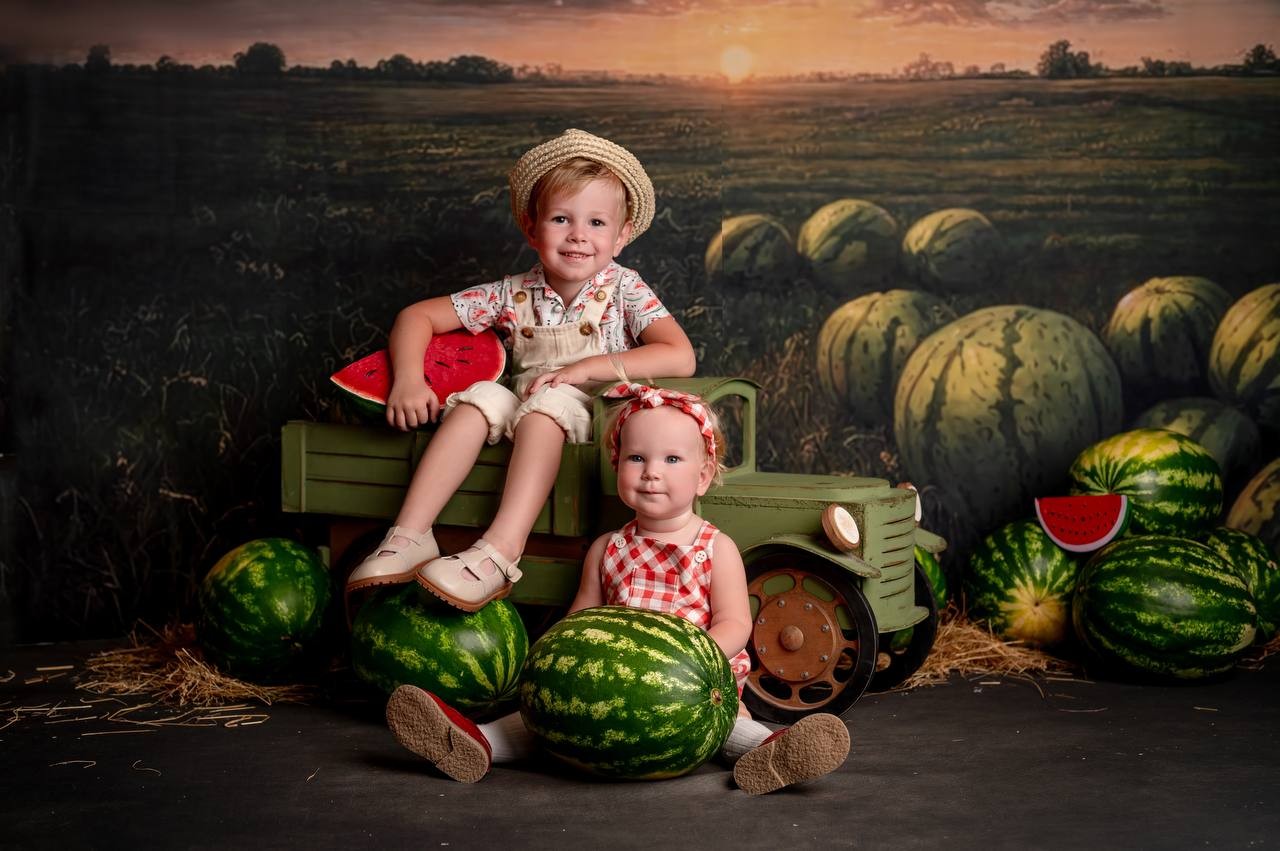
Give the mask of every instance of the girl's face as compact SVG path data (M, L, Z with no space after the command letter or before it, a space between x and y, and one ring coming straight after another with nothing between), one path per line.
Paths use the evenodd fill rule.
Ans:
M590 182L576 192L554 195L539 204L538 219L531 223L528 240L542 262L547 283L563 296L567 291L574 291L602 271L624 247L632 227L626 217L625 195L619 200L619 187L611 181L599 179Z
M705 443L694 419L675 408L665 406L638 410L626 419L621 433L617 480L620 499L649 522L678 518L692 512L693 500L706 493L714 475L714 462L705 456Z

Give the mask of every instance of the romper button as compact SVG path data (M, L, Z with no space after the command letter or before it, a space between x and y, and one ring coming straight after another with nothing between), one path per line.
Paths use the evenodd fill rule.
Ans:
M603 290L598 290L595 294L594 298L598 301L605 301L608 296L607 292Z
M614 546L620 549L625 545L625 539L620 535L614 535L612 541Z
M698 563L706 562L707 558L707 552L699 550L694 555L694 561Z
M584 321L580 326L580 333L584 336L589 336L592 332L590 324Z
M527 298L527 293L523 291L518 291L513 294L513 300L517 303L523 303Z
M526 338L531 338L534 336L534 332L532 328L528 327L521 328L521 334Z

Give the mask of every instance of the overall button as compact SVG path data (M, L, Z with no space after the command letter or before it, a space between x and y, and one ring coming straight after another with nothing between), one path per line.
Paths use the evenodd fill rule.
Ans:
M584 336L588 336L593 332L589 323L584 321L580 326L580 333Z
M603 290L599 290L595 293L594 298L598 301L604 302L608 297L607 292Z
M513 294L513 298L514 302L518 304L523 302L527 300L528 294L524 291L518 291Z
M534 335L534 330L530 327L523 327L520 332L524 338L532 338Z

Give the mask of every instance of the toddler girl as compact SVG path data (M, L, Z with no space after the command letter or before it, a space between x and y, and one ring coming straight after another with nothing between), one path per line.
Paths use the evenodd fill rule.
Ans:
M521 575L517 563L557 473L565 441L590 440L590 392L622 373L677 377L693 375L695 354L683 330L637 273L613 262L618 253L650 225L654 212L654 190L640 162L623 147L579 130L569 130L522 155L510 175L512 211L541 262L527 273L411 305L399 314L389 335L393 380L386 411L388 423L405 431L445 417L417 467L396 520L382 542L348 577L347 595L361 588L414 580L446 602L469 612L506 595ZM505 436L514 442L498 512L475 545L456 555L441 557L430 528L469 472L485 442L493 445ZM464 327L474 333L495 327L512 348L513 387L482 381L441 401L424 382L421 367L428 341L436 334Z
M604 605L618 605L673 613L706 630L728 658L741 689L751 665L744 647L751 634L751 615L743 562L733 541L693 512L694 502L720 477L724 446L713 411L696 396L624 382L606 394L622 400L606 433L621 500L635 511L635 518L621 529L597 538L586 556L580 586L569 611ZM536 744L517 712L479 728L431 693L406 684L395 691L386 707L389 727L400 742L455 780L474 783L486 774L492 762L510 762L531 755ZM739 716L721 753L734 767L735 782L746 792L757 795L829 773L843 763L851 744L845 724L832 714L808 715L791 727L774 733L753 719L740 702Z

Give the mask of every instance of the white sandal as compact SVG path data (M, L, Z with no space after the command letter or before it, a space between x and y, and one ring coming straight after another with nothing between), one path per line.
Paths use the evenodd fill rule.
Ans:
M415 579L421 586L449 604L468 612L477 611L492 601L506 597L511 592L512 584L521 578L522 573L517 566L518 561L510 561L485 540L481 539L468 549L455 555L438 558L424 565L416 572ZM491 574L481 570L480 566L487 558L498 568ZM464 573L471 573L476 579L467 579Z
M395 584L409 581L421 565L439 557L440 553L431 530L421 533L403 527L393 526L386 534L383 540L349 576L346 585L346 594L371 586ZM406 539L410 543L402 545L392 543L397 536ZM390 551L386 556L378 554Z

